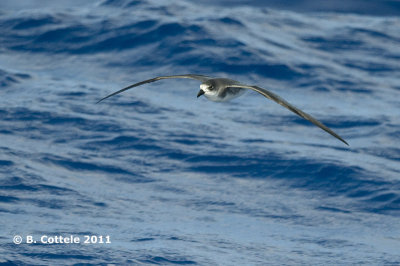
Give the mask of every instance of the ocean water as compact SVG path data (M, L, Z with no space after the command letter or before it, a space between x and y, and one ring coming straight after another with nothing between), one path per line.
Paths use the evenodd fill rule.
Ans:
M84 1L0 1L0 263L15 265L149 264L170 265L347 265L355 264L400 265L400 18L399 1L343 1L321 4L310 1L270 1L159 1L159 0ZM269 89L322 121L349 142L347 146L313 125L254 92L250 92L228 103L209 102L204 97L196 98L200 83L194 80L165 80L135 88L96 105L97 100L127 85L159 75L169 75L191 73L230 78ZM80 243L43 243L58 236L79 238ZM22 244L14 244L15 236L21 236ZM90 243L83 243L87 235L94 238ZM29 236L37 243L27 243Z

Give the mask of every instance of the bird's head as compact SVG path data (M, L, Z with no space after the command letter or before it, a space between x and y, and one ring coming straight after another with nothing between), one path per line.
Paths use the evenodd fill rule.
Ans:
M204 94L207 96L211 96L218 93L215 85L212 81L209 80L204 82L200 85L200 89L197 95L197 97L199 97Z

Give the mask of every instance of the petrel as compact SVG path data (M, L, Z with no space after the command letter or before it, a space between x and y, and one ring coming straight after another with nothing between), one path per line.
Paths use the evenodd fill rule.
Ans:
M123 92L127 90L144 84L153 82L164 79L182 78L185 79L193 79L201 81L200 88L197 97L203 95L209 100L216 102L228 101L241 95L247 89L255 91L267 98L279 104L312 123L327 132L347 145L349 145L345 140L325 125L313 117L294 106L279 96L263 88L257 86L244 84L234 80L226 78L215 78L203 75L191 74L185 74L183 75L161 76L139 82L124 88L109 95L99 100L98 103L110 97Z

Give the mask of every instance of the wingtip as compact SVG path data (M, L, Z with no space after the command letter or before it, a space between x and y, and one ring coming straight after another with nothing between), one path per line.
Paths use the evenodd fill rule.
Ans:
M347 143L349 142L347 142L343 139L342 138L338 138L338 139L348 146L351 146Z
M97 104L110 97L112 95L109 95L97 101L96 104Z

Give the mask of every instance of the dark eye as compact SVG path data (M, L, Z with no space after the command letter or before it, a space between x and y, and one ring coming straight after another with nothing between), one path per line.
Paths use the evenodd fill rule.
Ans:
M210 87L209 85L209 89L212 90L215 88L211 85Z

